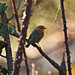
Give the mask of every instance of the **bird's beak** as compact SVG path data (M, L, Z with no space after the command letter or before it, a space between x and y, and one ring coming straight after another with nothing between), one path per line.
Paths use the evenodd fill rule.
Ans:
M46 29L48 28L43 28Z

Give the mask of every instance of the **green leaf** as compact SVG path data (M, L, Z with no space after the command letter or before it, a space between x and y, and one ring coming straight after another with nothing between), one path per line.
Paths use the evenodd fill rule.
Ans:
M8 30L7 26L1 23L0 24L0 36L2 36L3 38L7 38L6 37Z
M2 75L7 75L8 71L8 70L0 65L0 72L4 74Z
M14 36L19 38L19 35L16 30L14 25L10 24L9 27L9 33L13 35Z
M7 44L3 41L0 41L0 54L1 56L2 50L6 45Z
M1 72L4 74L2 75L7 75L8 71L7 69L2 67L1 70Z
M1 3L0 1L0 14L4 13L7 8L6 3Z
M10 32L12 33L16 33L15 26L10 24L9 29Z

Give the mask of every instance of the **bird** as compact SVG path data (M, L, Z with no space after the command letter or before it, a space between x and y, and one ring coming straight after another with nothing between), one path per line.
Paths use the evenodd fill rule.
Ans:
M35 43L39 44L40 40L43 38L44 34L44 30L47 29L47 28L42 25L40 25L34 29L27 40L27 46L26 44L27 49L30 45L30 44L34 44Z

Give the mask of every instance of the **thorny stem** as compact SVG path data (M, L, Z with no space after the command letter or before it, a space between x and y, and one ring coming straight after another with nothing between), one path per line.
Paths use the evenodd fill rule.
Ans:
M26 67L27 75L29 75L29 68L28 64L27 57L25 50L24 49L24 53L25 63Z
M27 34L27 30L30 18L31 14L31 12L32 0L26 0L27 4L27 6L25 8L24 12L26 13L26 17L24 17L23 22L21 33L20 40L17 52L16 57L15 64L14 65L14 69L12 73L12 75L19 75L20 67L20 66L22 59L22 55L24 52L25 61L26 67L27 75L29 75L29 70L28 63L25 50L24 46Z
M10 42L10 38L8 32L7 35L4 39L5 42L6 40L5 52L6 50L6 56L8 68L8 75L11 75L12 71L13 64L12 63L12 54ZM7 21L7 16L5 12L1 15L1 18L2 22L5 26L6 27L8 28Z
M18 17L16 9L15 2L16 1L12 0L12 4L15 16L17 24L18 31L20 32L20 27Z
M16 11L17 12L20 6L21 2L21 0L20 0L17 8ZM6 21L9 21L13 18L15 14L14 14Z
M68 44L68 41L67 30L66 20L64 10L65 12L64 7L63 1L65 0L60 0L61 4L62 16L64 28L64 32L65 42L66 48L67 58L67 62L69 75L72 75L71 68L71 62L70 57L71 59L70 55L70 52Z

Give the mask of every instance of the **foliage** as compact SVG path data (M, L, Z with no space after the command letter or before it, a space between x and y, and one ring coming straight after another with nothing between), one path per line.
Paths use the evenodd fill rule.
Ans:
M3 41L0 41L0 54L1 56L2 50L6 45L7 44Z
M7 75L8 71L8 70L0 65L0 73L3 73L3 75Z
M10 24L9 27L9 31L12 35L13 34L17 35L18 34L16 30L14 25Z
M1 35L4 39L6 37L8 30L7 26L1 23L0 24L0 37Z
M7 26L1 23L0 24L0 36L3 36L1 37L6 38L8 30ZM19 34L17 32L14 25L10 24L9 27L9 33L17 35Z
M1 3L0 1L0 14L3 14L7 8L6 4L5 3Z
M7 45L5 46L6 56L5 58L7 59L7 65L8 65L8 75L11 75L12 69L13 66L12 66L12 52L11 52L10 37L9 37L9 30L8 29L9 29L9 26L8 26L8 19L7 18L6 12L5 11L7 7L5 3L0 3L0 16L1 16L1 23L0 23L0 36L2 36L4 39L5 42L7 42ZM6 75L7 71L5 68L1 68L1 71L3 73L3 75ZM1 45L1 48L3 48L4 46L3 45ZM1 49L1 52L2 52L2 49ZM0 55L4 57L3 55ZM2 44L2 43L1 44Z

